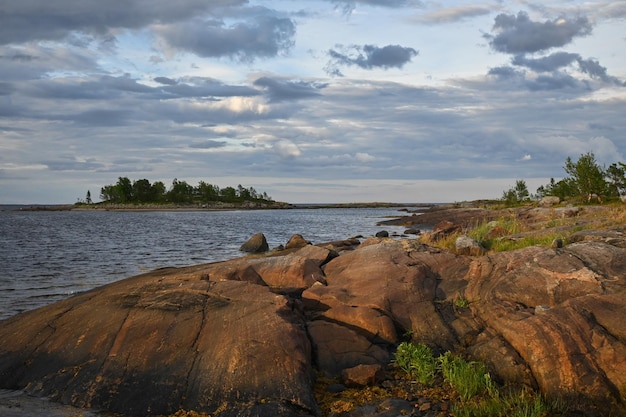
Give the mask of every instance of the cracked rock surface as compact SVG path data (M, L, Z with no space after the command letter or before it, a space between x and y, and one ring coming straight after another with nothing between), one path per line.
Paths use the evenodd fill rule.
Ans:
M167 415L182 409L226 416L316 416L321 414L312 391L316 372L334 377L349 368L389 364L398 341L408 338L426 344L438 352L450 350L485 362L498 380L533 387L545 395L564 398L581 405L580 415L623 415L626 390L626 252L622 230L588 233L563 248L534 247L483 256L461 256L420 244L415 240L368 239L352 250L337 252L330 247L307 246L268 257L253 257L184 268L160 270L129 278L0 322L0 389L19 389L75 406L100 408L128 415ZM454 302L462 297L469 305L460 309Z

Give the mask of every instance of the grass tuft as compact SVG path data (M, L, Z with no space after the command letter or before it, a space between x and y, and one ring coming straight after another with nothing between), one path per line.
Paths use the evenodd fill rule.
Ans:
M425 385L429 385L433 383L437 369L437 362L430 348L423 344L416 344L404 342L398 346L394 361L395 365L397 366L412 378Z
M468 361L457 355L447 352L435 359L430 348L422 344L415 345L407 342L400 344L396 353L394 363L412 378L421 375L421 369L427 369L428 381L433 381L439 375L443 377L444 382L450 386L457 395L458 400L451 404L451 413L456 417L544 417L550 415L562 415L563 407L559 403L547 403L541 395L527 390L511 391L504 393L492 379L484 363L475 361ZM433 371L433 362L435 367Z

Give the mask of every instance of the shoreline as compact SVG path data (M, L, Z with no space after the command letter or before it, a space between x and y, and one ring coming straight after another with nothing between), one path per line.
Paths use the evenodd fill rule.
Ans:
M47 212L54 211L92 211L151 212L158 211L167 212L224 211L253 210L278 210L301 209L332 209L343 208L347 209L370 208L416 208L427 209L442 203L404 203L382 202L350 203L305 203L301 204L281 203L276 203L266 206L258 206L253 203L248 204L244 203L236 204L223 203L212 205L205 204L200 206L196 205L182 206L170 204L127 205L122 204L102 205L95 204L91 205L71 205L67 204L51 205L0 205L0 211L17 211L34 212L43 211Z

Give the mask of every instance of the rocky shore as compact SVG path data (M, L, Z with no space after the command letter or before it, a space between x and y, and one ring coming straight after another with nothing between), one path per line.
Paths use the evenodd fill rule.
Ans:
M457 395L446 386L425 387L400 374L392 364L397 345L404 341L428 345L436 354L450 352L485 364L496 382L512 389L527 389L566 405L562 415L592 416L626 416L626 234L624 207L584 207L496 209L438 207L419 215L409 215L393 222L410 226L430 226L436 234L438 224L445 221L449 232L463 233L473 225L490 221L495 229L500 219L514 217L527 228L503 239L517 239L558 229L568 237L559 245L536 245L505 252L486 251L477 257L434 246L431 241L418 238L367 238L312 245L300 236L280 251L265 252L218 263L157 270L98 288L71 298L0 322L0 389L18 390L77 407L102 409L130 416L165 415L256 416L450 416Z

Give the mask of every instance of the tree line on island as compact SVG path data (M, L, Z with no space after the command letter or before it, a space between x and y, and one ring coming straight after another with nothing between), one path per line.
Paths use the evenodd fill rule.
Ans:
M119 204L206 204L220 202L234 204L248 202L273 204L274 200L265 192L259 192L252 187L245 188L240 184L236 187L229 186L222 188L201 180L195 187L184 181L174 179L169 189L160 180L153 183L146 179L141 179L132 181L126 177L119 177L117 183L103 186L100 191L100 197L102 203ZM88 190L85 203L91 204L91 194Z
M581 155L577 161L573 161L570 156L566 160L564 169L568 176L559 181L555 181L553 177L548 184L540 186L534 195L530 195L525 180L517 180L515 186L503 192L502 200L509 206L518 205L533 199L539 200L544 197L551 196L559 197L561 200L576 199L581 202L600 203L619 199L626 194L626 164L619 162L611 164L608 168L603 167L597 162L593 151Z

